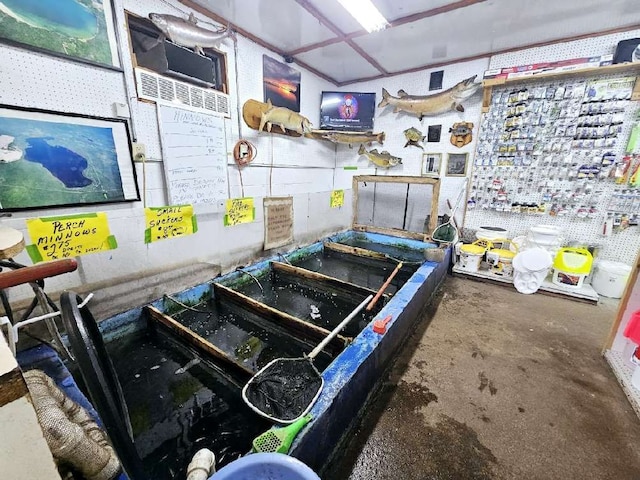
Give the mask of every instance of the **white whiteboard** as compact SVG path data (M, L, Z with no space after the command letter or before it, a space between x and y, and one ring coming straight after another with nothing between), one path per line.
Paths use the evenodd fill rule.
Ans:
M169 201L170 205L189 204L212 204L221 205L228 197L227 162L227 152L225 136L224 119L218 116L157 104L160 136Z

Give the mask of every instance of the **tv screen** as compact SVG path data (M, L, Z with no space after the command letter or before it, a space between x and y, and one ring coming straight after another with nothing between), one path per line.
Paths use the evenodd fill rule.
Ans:
M330 130L359 131L372 131L375 111L375 93L347 92L322 92L320 120L320 128Z

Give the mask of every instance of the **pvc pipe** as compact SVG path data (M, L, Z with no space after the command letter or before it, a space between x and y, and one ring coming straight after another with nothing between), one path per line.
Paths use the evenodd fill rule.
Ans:
M208 449L204 448L196 452L188 466L186 471L187 475L186 480L207 480L212 473L215 473L215 454Z

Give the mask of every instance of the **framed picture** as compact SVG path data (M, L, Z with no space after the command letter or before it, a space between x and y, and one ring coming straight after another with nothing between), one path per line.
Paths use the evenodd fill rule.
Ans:
M467 171L467 167L468 153L456 153L454 154L448 154L448 157L446 171L446 176L466 176Z
M422 159L422 166L421 175L424 176L435 177L439 177L440 173L440 167L441 163L442 155L441 153L424 153Z
M431 125L428 127L427 138L427 142L440 142L441 135L442 125Z
M0 105L0 211L9 211L132 201L140 199L132 156L130 139L126 121L118 119L110 119Z
M300 112L300 97L301 72L266 55L263 55L263 77L264 99L265 104L269 99L273 105L288 108L293 111Z
M0 42L6 43L58 56L93 64L120 68L117 49L111 0L50 0L42 1L28 0L0 0Z

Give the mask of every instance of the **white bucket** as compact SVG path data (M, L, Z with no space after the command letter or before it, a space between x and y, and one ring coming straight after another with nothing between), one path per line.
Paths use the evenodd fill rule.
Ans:
M520 253L513 259L514 285L518 292L525 294L530 294L534 293L539 289L546 277L553 260L549 252L544 249L538 248L533 248Z
M559 269L554 269L552 280L552 282L556 285L567 288L576 290L581 288L588 274L578 274L573 272L563 271Z
M592 286L598 294L606 297L618 299L622 297L628 279L632 269L632 267L626 264L619 262L602 260L597 263L593 277L591 282Z
M485 253L478 254L461 251L459 264L461 269L465 271L472 272L477 272L479 269L481 261Z

